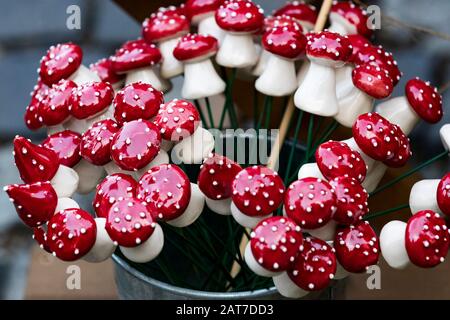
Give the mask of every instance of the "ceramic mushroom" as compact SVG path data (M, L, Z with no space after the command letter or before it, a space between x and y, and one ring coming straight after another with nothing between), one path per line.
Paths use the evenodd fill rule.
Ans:
M83 258L83 260L94 263L98 263L106 260L110 258L114 252L116 248L116 246L113 241L108 234L106 230L106 218L95 218L94 220L96 225L96 229L95 242L93 246Z
M126 123L114 134L111 146L111 157L115 164L121 169L127 171L136 171L139 176L152 167L163 163L167 163L169 159L167 153L160 149L161 143L161 136L159 128L153 123L146 120L138 119Z
M43 146L54 151L58 155L59 163L68 167L73 168L81 159L80 152L81 134L68 130L63 130L65 131L58 132L48 136L42 143Z
M214 149L214 138L210 132L202 128L200 120L200 116L197 110L193 104L187 101L175 99L162 105L159 110L154 122L159 127L162 137L166 141L171 141L176 143L172 150L171 156L172 160L179 161L183 163L192 164L194 163L199 164Z
M178 166L171 164L162 164L148 170L141 178L138 183L137 192L137 198L145 202L151 213L154 213L155 218L177 227L185 227L193 223L199 217L203 210L205 201L204 197L197 185L190 182L188 177Z
M186 11L189 18L194 26L197 26L197 32L200 34L210 35L217 39L220 44L223 40L225 33L217 24L214 16L215 12L220 6L223 2L223 0L187 0L185 4Z
M80 149L80 154L83 158L83 160L76 168L76 169L80 176L80 184L83 184L79 189L79 193L88 193L95 189L97 185L104 176L104 171L106 170L108 174L122 171L111 161L111 147L114 134L119 131L119 127L116 122L110 119L106 119L95 123L83 134Z
M183 70L183 66L181 62L176 59L173 54L174 49L181 37L189 32L189 19L176 8L168 8L164 10L160 9L144 21L142 27L142 34L144 39L149 43L157 43L162 55L163 59L161 67L161 74L164 78L168 79L176 76L182 74Z
M251 233L251 238L245 249L244 259L249 268L258 275L266 277L272 277L280 274L280 273L291 269L296 258L303 245L303 238L300 227L292 220L286 217L274 216L265 219L258 223Z
M213 36L198 34L189 34L182 37L174 49L173 54L175 58L184 63L184 80L181 94L184 99L198 99L213 96L224 92L226 85L215 70L210 58L215 55L218 49L217 41Z
M242 169L240 165L222 155L216 154L210 154L203 162L200 168L200 171L198 175L198 186L205 197L206 205L213 211L219 214L226 215L231 214L230 204L231 206L232 184L234 178Z
M263 28L264 20L263 10L251 1L247 0L240 0L236 1L225 1L215 13L215 20L219 27L225 31L225 36L217 54L216 60L219 65L232 68L245 68L256 64L259 56L253 41L253 34L259 31Z
M155 221L144 202L135 198L126 198L118 201L110 208L106 221L105 227L108 234L116 246L117 244L125 257L134 262L141 263L149 262L158 256L162 249L164 244L164 237L162 229Z
M351 53L351 45L347 38L336 33L325 31L317 33L309 34L306 49L306 53L310 63L306 76L294 95L294 104L300 109L313 114L321 116L335 116L338 112L338 105L336 93L336 84L335 69L343 66L347 60Z
M82 64L83 53L81 47L75 44L68 42L70 43L59 44L55 46L51 46L48 50L45 56L42 57L38 71L41 80L48 86L54 84L63 79L73 80L78 85L88 82L101 80L97 75Z
M231 212L235 220L241 225L249 228L253 228L262 220L271 216L275 210L279 207L283 200L285 189L282 179L278 175L278 173L266 167L257 165L241 170L235 177L232 183L232 195Z
M336 251L337 259L342 267L347 271L353 273L361 273L366 271L368 267L377 263L380 252L379 240L375 232L367 221L361 221L353 225L347 226L339 226L337 229L334 241L334 247Z
M414 214L420 211L429 209L430 210L441 213L445 215L450 215L450 174L446 174L442 179L428 179L419 181L414 184L410 192L409 204L412 214Z
M367 13L362 7L356 5L350 1L343 1L341 2L335 1L331 7L330 16L330 20L331 24L328 30L339 33L342 35L359 34L369 39L373 34L373 30L369 28L369 25Z
M449 244L449 230L446 225L445 220L432 210L423 210L410 217L407 223L395 220L391 221L384 226L380 234L380 244L383 256L386 262L392 267L396 269L403 269L411 263L422 268L429 268L434 267L443 262L448 252Z
M155 87L157 90L164 91L168 90L170 86L165 80L160 78L158 74L157 64L161 63L162 57L160 50L153 44L148 44L142 39L136 39L138 40L127 41L116 51L115 55L111 58L113 70L118 74L126 74L125 83L126 85L131 83L138 82L148 83Z
M114 90L116 92L121 89L124 83L125 78L125 74L117 74L113 68L113 63L110 56L109 58L105 58L101 59L94 63L89 66L90 70L97 74L101 81L106 82L110 84Z
M71 197L76 190L78 185L79 179L78 175L73 169L59 163L58 155L52 150L45 147L33 144L28 140L17 135L13 142L14 146L13 155L22 180L28 184L36 182L41 182L50 181L58 196L59 197Z
M306 38L302 33L301 27L296 23L291 26L276 27L264 33L262 40L263 48L271 54L264 70L260 77L255 81L255 87L258 91L270 96L283 96L292 94L297 89L297 82L295 64L295 60L299 59L304 50L306 43Z
M307 237L304 241L299 254L295 260L292 268L278 276L273 278L274 284L281 295L290 298L299 298L306 295L311 291L316 291L324 289L328 287L335 275L337 267L337 262L334 248L321 239L313 237Z

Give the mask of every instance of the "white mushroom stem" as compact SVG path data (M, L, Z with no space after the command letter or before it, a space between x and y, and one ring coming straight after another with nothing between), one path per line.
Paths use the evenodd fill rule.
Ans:
M82 258L86 261L96 263L104 261L111 257L116 247L114 243L109 236L105 228L106 220L105 218L95 218L96 228L97 229L96 236L95 244L87 254Z
M138 170L137 170L135 174L138 179L140 177L152 168L162 164L166 164L170 162L169 156L168 156L167 152L161 149L156 157L149 163L144 167Z
M297 89L297 80L296 76L295 63L293 60L287 59L277 55L270 54L267 64L262 74L255 82L255 86L258 91L266 95L273 96L284 96L292 94Z
M375 162L371 168L370 171L367 172L366 177L362 184L362 185L369 193L375 190L379 184L385 173L388 167L381 162Z
M217 73L210 59L208 58L201 60L197 60L190 62L185 62L184 67L184 80L182 90L182 97L186 99L196 99L213 96L224 92L225 90L226 84Z
M332 12L331 14L330 12L330 18L331 24L328 29L328 31L338 33L341 35L357 34L358 33L356 28L355 25L354 25L350 23L344 18L340 15L336 13Z
M412 214L414 214L422 210L432 210L435 212L439 212L441 211L438 205L436 196L438 187L440 180L438 179L428 179L426 180L422 180L415 183L410 191L409 204Z
M198 23L198 33L201 34L208 34L214 37L218 40L219 44L221 44L225 36L225 31L218 26L215 19L214 14L214 12L213 12L206 15L203 15Z
M66 209L79 208L80 208L79 204L74 200L70 198L66 197L61 197L63 198L58 198L57 205L55 211L55 213L59 212Z
M272 216L272 214L271 214L264 216L249 216L240 211L232 201L230 207L230 208L232 216L236 221L238 223L242 226L248 228L254 228L261 221L267 218Z
M86 125L88 128L92 127L93 124L99 121L110 119L114 120L114 107L112 103L111 105L106 108L100 112L86 119Z
M280 275L281 271L279 272L275 272L267 269L263 267L258 263L253 254L251 246L251 242L248 242L246 246L244 255L244 259L248 267L256 274L263 277L273 277L279 275Z
M336 94L336 87L335 70L333 67L320 64L310 60L310 66L306 75L305 78L296 92L294 98L294 102L297 108L316 115L328 117L335 116L338 112L338 104Z
M79 182L79 177L76 171L68 167L63 165L59 165L59 167L53 178L52 178L50 182L57 194L58 198L65 198L63 197L69 198L76 192Z
M79 163L73 168L79 176L79 184L77 189L77 193L86 194L94 190L98 184L102 179L105 175L103 167L94 165L87 161L82 158Z
M166 81L158 76L156 72L155 67L149 66L150 67L139 68L128 72L126 76L125 85L141 81L141 82L146 83L152 85L156 89L160 91L164 91L167 86Z
M226 67L235 68L243 68L255 65L258 60L258 53L255 47L253 40L253 36L250 34L237 34L226 32L226 34L222 44L217 54L216 59L217 63L222 66Z
M168 79L174 77L183 73L183 64L174 57L173 52L174 49L177 45L180 37L170 39L166 40L159 43L158 46L161 52L163 59L161 67L161 74L163 78Z
M300 288L291 280L287 272L282 272L280 275L273 277L273 281L279 293L283 296L288 298L297 299L301 298L307 295L309 292Z
M313 177L325 180L325 179L317 165L317 163L307 163L303 165L302 166L299 170L298 175L298 179L302 179L308 177Z
M308 71L310 65L310 61L306 58L304 58L302 63L297 73L297 82L298 86L300 86L304 80Z
M348 64L342 67L335 70L336 74L336 93L338 100L343 99L348 94L355 88L353 84L352 76L353 66Z
M161 227L156 223L155 229L152 234L147 240L135 247L126 247L120 246L121 251L127 259L137 263L145 263L150 261L157 257L161 251L163 247L164 243L164 235Z
M351 128L359 115L372 111L374 99L370 96L361 90L355 87L349 93L338 100L339 109L338 114L334 118L341 124L346 127Z
M97 82L101 81L101 80L97 74L85 66L81 64L77 70L69 77L69 80L71 80L77 84L77 85L81 85L85 83L92 82Z
M59 124L59 125L52 126L48 126L47 129L47 136L53 135L53 134L64 131L65 129L63 124Z
M446 124L442 126L439 132L441 140L442 143L445 150L450 151L450 124Z
M406 250L405 243L405 235L407 223L401 221L393 220L388 223L382 228L379 239L381 252L383 257L390 267L397 269L403 269L409 265L410 261Z
M337 224L334 220L331 220L323 226L319 228L315 229L305 229L304 231L315 237L316 237L325 241L329 241L333 239L334 239L336 230Z
M206 197L205 198L206 204L209 209L214 212L223 215L230 215L231 213L231 207L230 209L231 203L231 198L216 200L218 199L213 199Z
M266 68L268 62L271 55L269 52L261 48L258 62L251 72L253 76L261 76Z
M111 161L109 162L103 166L103 168L109 176L110 175L117 173L121 173L131 175L135 174L134 173L134 172L121 169L114 161Z
M214 148L214 136L207 130L199 126L192 135L185 138L179 142L174 146L172 150L171 155L172 160L176 160L186 164L200 164L204 158L205 158L211 153Z
M404 96L393 98L379 104L376 108L376 112L391 122L397 124L402 130L407 136L416 125L419 122L420 118L417 114L411 107L408 102L407 98Z
M196 221L201 214L203 210L205 202L205 198L203 194L200 190L197 184L191 183L191 195L188 206L184 212L177 218L166 222L174 227L178 227L180 228L188 226Z
M70 130L76 132L80 134L83 134L88 128L88 126L86 120L82 119L78 119L74 117L70 117L63 125L64 129Z

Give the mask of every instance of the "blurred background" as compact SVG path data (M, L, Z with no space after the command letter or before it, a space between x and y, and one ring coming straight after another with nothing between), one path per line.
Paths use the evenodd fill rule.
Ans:
M18 174L13 166L10 143L16 134L23 135L39 141L44 137L45 131L31 132L24 125L23 114L37 77L36 71L40 59L50 45L60 42L72 41L81 45L84 51L84 64L88 65L103 57L109 56L124 41L138 37L141 29L139 20L147 16L157 7L171 5L174 1L147 0L143 1L77 0L28 0L14 1L0 0L0 99L0 185L19 182ZM450 25L448 21L450 9L450 0L385 0L373 1L367 0L366 4L378 4L382 11L382 29L376 33L376 43L382 44L393 53L404 75L393 96L402 95L404 85L409 78L417 76L430 81L437 87L445 86L450 80ZM32 246L31 234L19 221L5 193L0 192L0 299L20 299L26 297L58 298L64 295L53 292L44 293L49 290L39 274L29 268L30 262L37 257L30 254ZM413 160L417 162L428 158L442 150L438 135L439 125L431 126L421 122L411 136L416 154ZM66 28L67 8L74 3L81 8L81 30L70 30ZM91 284L103 285L108 294L99 297L115 298L114 287L110 266L105 266L104 277L111 277L107 284L97 282L99 273L93 272ZM422 171L426 177L436 178L449 169L446 161ZM267 14L283 4L286 0L256 0L265 10ZM448 108L450 89L444 95L444 105ZM175 80L175 91L168 96L176 97L179 80ZM450 112L446 111L444 123L449 122ZM430 35L428 28L439 32ZM40 264L43 270L50 267Z

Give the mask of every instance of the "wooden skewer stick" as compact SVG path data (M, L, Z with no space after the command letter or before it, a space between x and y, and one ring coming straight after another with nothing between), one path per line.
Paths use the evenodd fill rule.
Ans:
M286 137L290 122L295 109L293 95L290 98L281 122L278 133L271 151L267 165L267 167L273 170L275 168L278 161L281 148ZM328 15L332 5L333 0L324 0L321 6L319 14L314 28L314 32L318 32L322 31L327 21ZM233 278L239 273L240 269L240 265L235 262L232 266L230 273ZM244 234L241 240L239 248L242 255L248 242L248 240Z

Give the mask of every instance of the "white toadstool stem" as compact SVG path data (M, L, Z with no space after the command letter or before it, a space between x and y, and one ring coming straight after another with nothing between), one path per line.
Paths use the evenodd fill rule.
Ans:
M58 198L57 205L55 211L55 213L59 212L66 209L76 208L80 208L79 204L74 200L70 198L66 197L60 197L62 198Z
M136 171L135 174L138 179L140 177L152 168L160 165L169 163L169 157L167 153L167 152L162 149L161 148L157 156L150 162L144 167Z
M196 99L213 96L224 92L226 85L217 73L210 59L208 58L203 60L198 60L190 62L188 61L184 63L184 80L182 90L182 97L186 99Z
M73 168L79 176L79 182L77 192L81 194L86 194L94 190L95 188L105 175L103 167L94 165L87 161L82 158L79 163Z
M181 228L188 226L195 222L202 212L204 207L205 202L205 198L203 194L200 190L197 184L190 183L191 187L191 195L188 206L182 214L178 218L171 220L167 221L167 223L173 226Z
M253 76L261 76L266 68L268 62L271 55L269 52L261 48L258 62L251 72Z
M127 259L137 263L145 263L150 261L157 257L161 251L164 245L164 235L161 227L156 223L155 229L150 237L145 241L139 245L135 247L126 247L120 246L121 251Z
M205 197L206 204L210 210L216 213L223 215L230 215L231 213L231 198L216 200L218 199L210 199L212 198Z
M278 291L282 296L293 299L298 299L307 295L309 292L298 287L290 278L287 272L284 272L279 275L274 277L273 276L273 281Z
M315 177L319 179L325 180L325 179L320 170L316 162L312 163L307 163L303 165L300 168L298 172L298 180L308 177Z
M334 68L317 63L313 61L310 61L310 66L304 80L295 93L294 100L295 105L300 109L316 115L328 117L335 116L338 111L338 104L336 94L336 81Z
M391 122L397 124L401 128L405 135L409 135L409 134L416 125L419 122L420 118L411 107L408 102L407 98L404 96L393 98L379 104L376 108L376 112Z
M88 68L82 64L81 64L77 70L69 77L69 80L71 80L77 84L77 85L81 85L90 82L97 82L101 81L101 80L96 73L92 71Z
M353 86L353 89L340 99L338 97L339 110L337 114L334 118L342 125L346 127L351 128L359 115L372 111L374 99L370 96L361 90Z
M83 258L83 260L90 262L96 263L104 261L111 257L116 247L111 239L108 234L105 228L106 222L106 218L95 218L97 232L96 234L96 238L94 246L91 249Z
M334 239L337 226L337 223L333 220L331 220L323 226L319 228L315 229L311 229L305 230L307 229L303 230L307 232L311 235L325 241L329 241L333 239Z
M270 96L284 96L289 95L295 91L297 87L297 82L295 64L293 60L288 59L272 54L271 53L266 66L262 74L255 82L255 86L258 91Z
M51 184L55 190L59 199L65 197L70 198L74 194L78 187L79 181L79 177L76 171L68 167L63 165L59 165L58 169L54 176L50 181Z
M426 180L422 180L415 183L410 191L409 204L412 215L422 210L431 210L435 212L441 212L438 204L436 195L440 179L428 179Z
M407 224L401 221L393 220L386 224L381 230L379 239L381 252L383 257L388 264L392 267L396 269L403 269L409 265L410 261L406 250L405 243L405 236Z
M139 81L145 83L152 85L156 90L163 91L167 89L167 85L166 81L158 76L156 72L155 67L150 66L148 67L140 68L129 71L126 76L125 85L128 85L132 83L139 82Z
M254 228L261 221L272 216L272 214L271 214L264 216L249 216L240 211L232 201L231 203L230 210L233 217L239 224L247 228Z
M171 39L165 40L159 43L158 46L160 50L163 57L161 68L161 74L163 78L168 79L174 77L183 73L183 64L173 56L173 51L181 37L177 37Z
M258 60L258 54L254 44L252 34L237 34L226 32L226 34L222 44L217 54L216 59L217 63L222 66L233 68L243 68L255 65ZM235 49L239 47L239 50Z
M214 16L214 12L211 13L207 15L204 15L198 23L198 33L201 34L206 34L210 35L214 37L218 40L219 44L221 44L225 36L225 31L222 30L217 24Z
M300 86L304 80L308 71L310 65L310 61L306 58L304 58L302 63L297 73L297 82L298 86Z
M181 162L187 164L198 164L202 163L203 159L207 157L211 153L214 148L214 144L215 144L213 135L207 130L199 126L192 135L185 138L176 144L173 148L171 154L171 159L176 159Z

